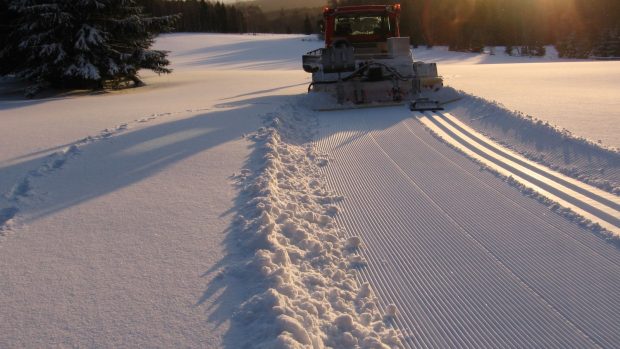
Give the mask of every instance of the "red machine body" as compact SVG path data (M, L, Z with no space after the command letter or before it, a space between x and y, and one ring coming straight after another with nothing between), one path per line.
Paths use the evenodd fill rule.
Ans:
M345 40L355 46L360 43L381 42L386 42L387 38L400 36L399 22L400 12L400 4L392 5L372 5L346 6L335 8L336 9L326 7L323 12L325 25L325 47L329 47L341 40Z

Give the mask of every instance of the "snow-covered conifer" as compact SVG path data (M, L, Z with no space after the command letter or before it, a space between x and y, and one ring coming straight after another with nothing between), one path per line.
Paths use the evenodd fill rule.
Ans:
M32 81L39 86L46 84L57 86L100 88L107 84L116 85L130 81L137 85L143 84L138 76L139 69L149 69L159 73L169 73L167 56L167 52L150 49L158 32L170 30L177 16L149 17L143 15L141 7L133 0L11 0L8 5L15 15L12 32L9 36L9 43L0 53L0 64L16 56L22 59L7 72L2 72Z
M304 20L304 34L308 35L312 34L314 30L312 26L312 24L308 15L307 13Z
M9 35L12 31L12 26L10 22L10 18L14 17L14 13L9 10L9 0L0 0L0 57L3 51L7 50L9 46ZM0 75L4 75L10 71L12 66L14 66L15 62L18 61L17 54L12 55L7 55L5 59L0 59Z
M559 57L566 58L580 58L582 59L587 58L591 55L592 51L592 43L586 38L580 36L577 32L573 31L567 36L563 39L558 41L556 44L556 48L558 51Z
M594 55L598 57L615 58L620 57L620 27L613 29L608 29L602 32L598 40L597 45L594 50Z

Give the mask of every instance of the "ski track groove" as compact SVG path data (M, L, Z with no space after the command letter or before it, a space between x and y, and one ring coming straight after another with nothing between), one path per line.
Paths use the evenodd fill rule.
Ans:
M417 121L409 118L399 130L393 131L382 115L367 121L363 112L354 117L327 115L324 119L335 126L321 128L316 144L318 149L334 158L323 170L331 189L346 195L341 205L344 211L336 220L348 236L360 235L366 244L360 253L368 260L368 266L360 270L359 278L373 286L382 306L393 301L400 311L393 323L405 333L406 347L532 347L590 347L609 346L618 342L604 340L614 328L613 319L619 317L613 309L613 285L599 289L609 302L598 303L590 297L583 297L592 287L569 290L567 304L558 304L558 289L566 288L554 274L555 270L539 270L530 266L518 268L518 257L539 242L517 234L516 242L524 247L507 256L508 250L488 247L499 235L515 233L514 229L523 223L519 218L524 215L533 216L539 224L546 224L552 229L542 237L568 235L558 227L566 224L551 224L521 204L532 204L532 199L514 200L515 190L505 191L506 184L486 173L487 182L476 176L475 164L462 156L430 136ZM423 150L407 149L435 161L441 160L496 196L500 192L502 206L507 212L488 204L489 211L481 210L479 205L471 205L458 216L444 208L448 192L427 192L428 180L424 182L424 190L418 184L410 166L423 169L420 175L431 178L437 174L436 169L398 158L392 158L388 152L399 150L399 140L411 141L414 135ZM596 260L578 270L579 274L587 273L593 265L611 276L620 272L617 262L600 252L600 239L584 241L571 238L568 243L585 249L587 256ZM594 314L613 321L600 335L589 326L582 327L574 321L574 317L586 318L585 324L592 324ZM480 222L495 217L502 217L507 226L493 225L480 227ZM484 219L462 222L463 216L478 217L485 213ZM434 250L442 251L446 255L433 263ZM374 164L390 168L367 169L363 165ZM568 308L583 300L581 308L571 312ZM551 245L545 247L556 247L553 254L562 253L563 246ZM408 137L394 137L394 132L406 132ZM501 182L501 191L487 181ZM433 203L433 197L441 198L441 203ZM378 203L372 198L389 198ZM546 287L552 287L551 291L539 292ZM387 209L376 209L380 205L388 205ZM471 285L490 285L480 289ZM612 249L604 252L609 255L616 251ZM529 273L535 273L534 277L525 278ZM508 248L513 240L505 242ZM588 311L593 307L599 311Z
M453 344L450 345L452 346L457 345L453 343ZM470 328L470 330L471 330L471 329Z
M527 282L521 277L514 273L514 272L511 268L506 266L494 253L486 248L484 244L482 244L478 238L472 236L473 239L486 251L493 256L494 259L504 268L517 279L526 287L536 294L537 297L540 297L543 302L551 308L558 312L565 320L577 328L580 328L571 322L569 319L565 317L563 313L558 311L556 307L548 303L547 298L535 291L528 282ZM478 214L478 218L483 218L482 221L489 221L494 216L484 209L479 212L470 208L478 205L470 206L465 206L459 208L465 210L464 217L474 217L478 213L486 213L485 217ZM467 229L457 222L453 222L457 225L466 233L471 236L467 231ZM513 216L506 216L505 219L509 219L514 223L518 224L518 222L514 222ZM501 212L506 212L509 210L501 210ZM452 220L448 214L445 215ZM507 231L504 233L508 234L511 232ZM392 137L388 139L396 139ZM422 167L424 170L426 167ZM580 332L584 332L579 329Z
M583 295L601 293L605 295L612 295L614 287L610 284L605 284L602 280L588 279L589 271L593 269L600 269L612 278L618 273L617 265L613 264L612 270L607 269L604 265L593 263L587 267L579 264L579 268L572 270L571 274L581 274L580 278L570 278L568 274L563 278L557 276L559 268L546 278L532 278L532 274L538 273L542 276L550 271L537 269L537 263L525 264L519 262L512 265L519 267L529 267L529 269L522 269L519 274L528 279L528 284L535 283L536 288L547 298L553 294L550 289L559 294L554 298L558 300L553 304L564 314L590 326L590 334L598 342L603 340L599 332L599 327L606 328L612 332L617 329L609 329L610 325L601 319L601 314L613 318L618 310L617 302L611 298L607 298L596 300ZM543 250L537 255L530 252L535 249L535 240L531 240L533 245L528 247L530 257L537 257L540 261L544 256L553 258L557 254L550 254ZM555 248L559 254L562 248L566 249L567 245L548 245L549 249ZM464 215L460 218L465 222L469 217L469 215ZM556 267L561 268L563 263L555 262ZM484 224L489 219L482 219L479 223ZM567 262L571 256L564 254ZM587 256L583 256L583 260L591 260ZM574 250L573 253L581 254L581 251ZM467 206L459 208L466 211ZM491 229L501 227L492 225ZM606 343L605 346L609 346L613 343ZM593 283L599 286L593 288ZM545 263L552 263L548 259Z
M605 192L595 187L592 187L593 192L588 190L573 182L577 182L577 180L546 169L541 168L541 165L535 163L525 158L521 159L504 150L484 139L466 129L462 123L459 124L457 119L447 113L437 113L443 120L470 138L487 148L503 157L508 159L538 174L546 177L574 191L591 199L602 203L616 210L620 210L620 203L616 202L617 196Z
M569 284L571 285L565 284L558 288L558 289L565 290L571 290L578 289L581 283L577 283L577 285L571 284ZM565 294L566 297L563 297L563 299L570 299L570 297L574 297L575 300L579 299L579 294L573 293L569 293L571 294ZM604 313L608 311L607 307L601 307L600 305L597 307L600 311ZM615 269L609 274L617 273L617 269L615 265L614 265L612 269ZM609 302L614 304L607 304L613 308L615 304L613 300ZM582 271L583 274L587 273L587 269L582 269L579 270ZM557 278L553 281L559 280L561 282L565 281L561 278ZM530 271L531 272L533 271L531 270L527 272L529 273L525 273L522 275L528 276ZM608 287L607 294L610 294L611 290L609 287ZM595 302L592 306L596 306L599 302ZM575 305L571 305L568 309L572 309ZM548 288L542 288L543 291L547 291ZM580 302L579 306L580 305L583 305L584 302ZM555 254L550 254L551 257L555 256ZM590 267L596 267L595 265L591 265ZM602 284L604 285L602 286L609 286L609 285ZM591 289L590 291L597 291L592 289ZM583 258L588 260L588 257ZM602 269L605 269L604 264ZM467 215L463 216L467 218ZM481 220L484 222L487 220ZM549 246L552 247L554 246ZM584 312L587 313L589 312Z
M453 344L450 345L452 346L457 345L453 343ZM469 330L471 330L470 328ZM469 342L469 341L468 340L468 342Z
M603 246L600 245L600 238L592 234L584 234L580 231L576 234L574 233L573 224L560 215L556 214L549 210L545 210L541 211L539 206L534 204L529 197L522 195L515 196L513 187L508 186L502 181L484 181L477 176L482 172L478 166L470 164L459 164L456 162L461 160L462 155L456 152L440 152L428 144L436 141L435 137L427 133L415 133L410 129L411 134L413 134L435 152L458 167L469 173L474 177L482 184L494 190L501 195L514 203L514 207L521 208L532 214L537 218L539 222L544 222L553 226L560 233L583 246L587 248L594 253L608 260L617 266L620 266L620 254L617 253L617 249L610 244ZM415 119L407 119L404 124L418 123Z
M600 244L600 238L586 234L580 234L577 236L570 234L560 226L566 224L564 217L559 217L564 224L560 224L556 221L550 221L549 218L559 218L556 214L549 211L543 215L547 220L546 222L540 215L540 210L536 211L532 209L522 202L518 202L517 199L532 200L525 196L516 197L508 195L514 191L500 181L495 181L499 186L489 182L481 180L478 176L480 169L473 169L470 167L466 167L459 164L446 154L439 152L434 148L418 134L413 131L409 125L410 122L418 122L410 119L403 122L412 136L417 138L429 148L441 157L455 166L468 173L481 184L496 192L503 197L512 203L515 209L522 209L535 216L536 220L542 224L545 223L552 225L558 233L588 249L593 254L597 255L606 259L615 265L620 267L620 257L612 247L601 251L596 249L592 246L592 241L585 241L577 237L584 237L594 239L596 243ZM506 194L505 189L512 190ZM454 155L459 156L456 152Z
M607 259L614 264L612 266L602 265L603 270L608 270L615 273L619 271L617 262L612 260L601 254L593 251L591 247L585 245L579 241L574 239L570 236L563 234L585 247L594 255L600 256ZM484 214L487 219L492 217L494 215L484 211L480 212L472 210L470 206L459 207L463 210L467 210L470 215L479 214L477 215ZM520 224L513 215L504 217L511 223L515 225ZM478 179L471 172L461 166L460 168L470 173L473 180L477 180L481 184L486 186L486 183ZM537 245L529 239L522 238L518 241L531 245L527 247ZM528 212L531 212L514 202L512 206L515 209L521 209ZM509 211L510 207L506 207L505 209L498 212L504 212ZM545 222L537 216L536 218L541 224ZM555 229L558 229L558 233L563 233L563 232L554 226ZM560 249L556 246L552 245L551 248ZM457 163L452 163L456 166L460 166ZM512 201L509 197L505 197L510 201ZM503 194L498 192L500 195L504 196ZM493 189L492 187L488 186L488 188ZM410 132L415 135L411 130ZM507 230L505 233L509 233Z
M591 215L616 227L620 227L620 221L619 212L613 208L588 197L584 199L576 198L553 185L545 182L528 174L515 166L510 164L505 164L496 157L501 155L482 150L487 148L480 149L475 145L468 142L464 137L468 137L462 130L448 123L442 115L438 114L428 115L424 114L424 117L431 123L468 150L501 168L516 175L533 184L564 201ZM544 175L545 178L553 181L553 176ZM597 207L603 204L603 208ZM463 136L456 133L461 132ZM565 189L571 190L569 187ZM594 205L591 201L595 201Z

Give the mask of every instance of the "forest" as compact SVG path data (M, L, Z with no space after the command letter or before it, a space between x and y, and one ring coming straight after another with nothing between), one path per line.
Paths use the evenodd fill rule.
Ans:
M588 57L620 57L620 1L616 0L402 0L401 34L410 37L413 45L448 45L452 50L479 52L486 46L505 46L508 53L522 55L544 55L544 45L555 45L561 55L565 57L583 58ZM194 31L236 33L256 32L279 33L317 33L321 31L322 8L289 7L274 11L263 11L260 0L233 4L200 0L140 0L147 12L158 16L181 13L181 19L177 24L176 30L186 32ZM328 6L387 3L393 2L366 0L329 0Z
M157 16L164 16L178 13L182 15L176 26L176 31L183 32L209 32L232 33L300 33L310 34L319 32L319 22L322 17L322 8L291 8L274 11L263 11L259 3L251 2L241 2L234 4L228 4L218 1L214 2L202 0L140 0L139 3L145 8L145 12Z
M505 46L508 53L518 55L543 55L545 45L555 45L561 56L575 58L598 57L620 57L620 0L402 0L401 35L411 37L411 44L428 46L447 45L451 50L479 52L486 46ZM232 3L204 0L138 0L146 15L161 16L182 14L175 25L175 31L184 32L259 33L317 33L321 31L322 7L303 7L317 3L292 1L286 6L274 11L273 6L263 11L265 0ZM12 14L8 4L22 2L19 0L0 0L0 45L10 30L9 24ZM394 3L386 0L325 0L328 7L361 4Z
M616 0L415 0L403 2L401 20L403 34L411 36L413 44L432 45L446 45L455 50L478 51L484 46L506 46L508 50L527 55L537 54L544 45L555 45L561 55L568 57L584 58L590 56L620 56L620 1Z

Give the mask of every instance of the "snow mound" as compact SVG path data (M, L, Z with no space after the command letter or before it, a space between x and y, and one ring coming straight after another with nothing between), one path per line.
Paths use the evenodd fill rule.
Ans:
M286 105L265 117L265 126L252 135L262 159L257 171L245 170L236 177L243 186L243 194L249 198L238 219L240 237L237 243L254 255L242 264L245 273L264 285L241 305L235 317L248 331L245 345L257 348L325 348L329 347L402 348L400 333L387 325L378 307L376 298L368 284L360 286L356 280L356 268L363 267L365 262L358 252L363 246L360 240L345 239L341 231L333 222L333 216L337 213L334 204L343 199L327 190L318 168L327 159L310 144L316 124L316 117L293 105Z

